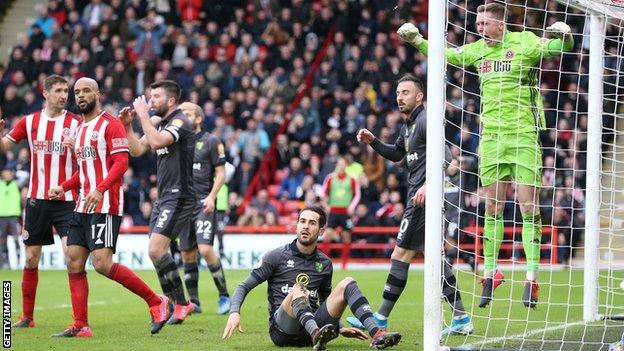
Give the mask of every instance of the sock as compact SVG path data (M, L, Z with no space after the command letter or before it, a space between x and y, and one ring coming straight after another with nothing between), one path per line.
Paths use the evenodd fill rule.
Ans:
M210 271L220 296L229 296L226 285L225 275L220 260L218 260L216 264L210 265L208 267Z
M483 237L483 251L485 258L484 267L486 277L491 277L497 266L497 261L501 244L502 244L504 233L504 225L502 216L494 216L486 214L485 219Z
M539 213L534 215L533 214L523 215L522 239L527 263L527 274L529 271L536 272L538 269L540 260L542 232L541 216Z
M199 275L197 262L190 262L188 263L184 263L184 283L186 287L187 293L188 291L190 301L199 306L198 287L198 279Z
M355 317L361 322L369 333L370 336L374 336L379 329L374 319L369 302L362 294L356 282L352 281L345 287L344 298L347 302L347 303Z
M389 316L395 304L405 287L406 286L409 268L409 263L392 259L391 262L391 267L384 289L382 302L378 310L378 313L387 317Z
M306 330L311 337L315 331L319 329L318 325L314 319L314 314L310 305L307 297L302 296L292 300L291 305L292 309L300 323Z
M442 291L443 295L451 307L453 311L453 316L457 317L465 315L465 309L461 297L459 290L457 289L457 285L456 278L448 261L443 259L443 268L442 287Z
M24 267L21 288L22 288L23 308L23 317L33 320L34 318L34 307L35 303L36 293L38 282L38 268L30 269Z
M187 305L188 303L185 297L182 282L179 276L178 269L171 254L167 252L158 262L155 266L163 292L173 303L181 305Z
M87 276L86 272L79 273L69 273L69 281L71 300L74 322L74 326L79 328L88 326L88 296L89 290Z
M111 268L108 277L124 286L126 288L142 298L150 307L160 304L161 300L159 296L140 278L130 269L122 264L114 263Z

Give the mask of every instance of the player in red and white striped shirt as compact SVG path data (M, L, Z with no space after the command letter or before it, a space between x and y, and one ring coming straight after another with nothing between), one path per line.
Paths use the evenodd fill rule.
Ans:
M83 121L77 132L74 149L79 168L70 179L49 190L50 199L60 199L65 192L79 188L79 200L72 218L67 243L67 256L71 298L74 320L74 324L64 331L52 336L59 337L89 337L93 335L88 323L88 284L85 267L89 254L93 255L92 263L97 272L119 283L145 300L149 307L152 317L151 334L158 333L169 317L168 298L164 296L158 296L146 283L128 268L112 261L115 250L123 209L123 199L122 178L128 167L129 150L125 128L117 118L102 110L100 103L100 92L96 81L90 78L81 78L75 83L74 90L76 102L83 116Z
M27 139L30 150L30 181L22 235L23 241L26 247L26 256L22 282L23 314L13 326L17 328L24 327L34 327L34 305L38 282L38 268L42 246L54 244L53 226L61 238L64 251L66 247L66 237L69 230L69 221L75 206L76 192L67 193L60 201L49 201L48 194L49 188L58 185L70 177L76 169L75 160L72 153L66 145L73 138L80 123L79 117L64 110L68 97L68 81L59 75L51 75L45 79L43 94L45 101L43 110L34 113L21 118L10 132L0 139L0 153L9 150L22 140ZM5 121L0 119L0 135L4 127Z

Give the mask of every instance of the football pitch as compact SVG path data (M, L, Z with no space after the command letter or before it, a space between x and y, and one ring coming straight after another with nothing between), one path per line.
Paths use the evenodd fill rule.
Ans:
M227 317L216 315L217 292L208 271L200 271L200 297L204 313L192 315L181 325L166 326L159 334L151 336L149 332L147 307L141 299L93 271L89 271L90 297L89 320L95 336L89 339L52 339L49 335L63 330L72 322L66 271L40 271L35 316L37 327L32 329L13 329L12 349L19 350L274 350L297 350L297 348L275 348L268 335L268 321L266 284L260 285L247 296L241 313L243 334L236 332L230 340L220 340ZM608 350L597 343L603 340L614 341L621 337L624 326L623 322L610 322L606 329L601 322L595 327L582 325L582 295L583 277L581 271L541 272L540 301L550 301L550 305L540 304L536 310L527 310L521 302L523 272L505 272L508 281L496 291L496 298L487 309L472 308L477 305L480 286L469 272L459 272L458 277L466 309L472 313L475 326L475 336L453 336L443 341L445 345L476 349L515 348L555 350ZM392 314L389 329L401 332L404 338L394 350L422 350L423 306L423 271L410 271L408 284ZM354 271L334 271L334 285L343 277L350 276L355 278L375 310L379 304L387 270L358 270ZM12 281L12 320L16 319L21 311L21 271L0 270L1 279ZM328 350L368 350L368 342L339 337L328 345ZM248 270L228 270L226 276L230 293L248 275ZM608 298L613 306L624 306L622 294L607 295L601 291L601 303ZM158 292L157 275L152 271L137 271ZM443 302L446 321L450 318L449 307ZM348 309L342 318L352 315Z

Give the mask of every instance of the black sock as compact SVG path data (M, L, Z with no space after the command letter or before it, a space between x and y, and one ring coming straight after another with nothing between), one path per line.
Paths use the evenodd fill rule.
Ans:
M379 308L378 313L388 318L396 302L406 286L409 269L409 263L408 263L393 259L391 262L391 267L384 289L382 302Z
M291 305L293 311L295 315L299 320L301 324L306 330L311 337L315 331L319 329L318 325L314 318L314 314L310 305L307 297L303 296L292 300Z
M190 301L199 306L198 287L198 277L199 275L197 262L190 262L188 263L184 263L184 282L186 287L187 293L188 291Z
M457 289L457 285L456 278L448 261L443 259L443 267L442 288L442 292L445 298L453 310L453 316L456 317L463 316L465 313L465 309L461 297L459 290Z
M173 304L187 305L188 303L185 297L182 282L179 276L178 269L171 254L167 253L162 257L155 266L159 279L164 294L169 297Z
M370 305L367 299L362 294L356 282L352 281L345 287L344 298L347 302L347 303L355 317L360 320L371 336L375 335L379 329L374 319Z
M208 266L220 296L229 296L226 285L225 275L220 260L216 264Z

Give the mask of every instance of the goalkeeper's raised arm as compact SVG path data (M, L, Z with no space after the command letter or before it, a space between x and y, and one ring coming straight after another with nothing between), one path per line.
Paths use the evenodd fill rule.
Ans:
M575 41L570 33L570 28L565 22L557 22L545 29L554 39L540 38L532 32L528 31L518 32L507 32L504 16L504 7L497 4L484 4L477 7L477 15L476 28L482 39L457 48L450 48L446 50L446 58L450 64L462 66L476 66L484 54L484 46L495 47L501 42L505 48L509 44L513 44L512 37L518 37L522 39L521 53L535 58L556 56L564 52L572 50ZM410 44L426 55L428 54L428 42L420 33L417 27L411 23L405 23L396 31L403 42Z

